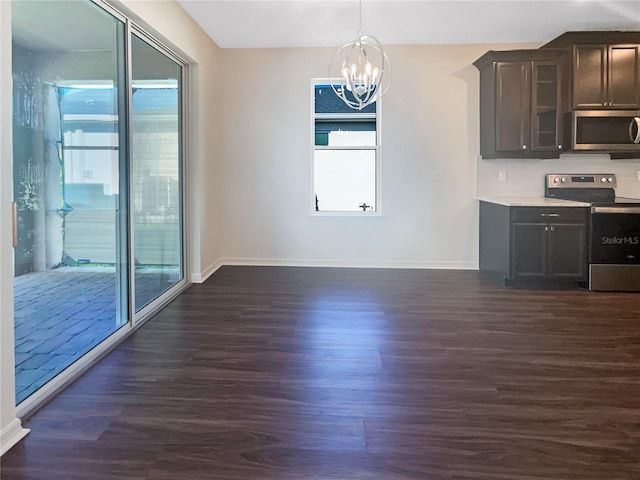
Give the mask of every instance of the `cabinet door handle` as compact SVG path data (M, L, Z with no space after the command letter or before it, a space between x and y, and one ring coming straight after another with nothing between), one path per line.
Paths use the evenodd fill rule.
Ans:
M629 136L631 141L635 144L640 144L640 117L635 116L631 121L629 125ZM635 125L636 129L636 134L634 137L633 131Z
M527 149L527 145L522 145L522 150L526 150Z
M555 231L555 227L551 226L550 229L551 232Z
M543 217L559 217L560 215L561 214L553 213L541 213L540 215Z

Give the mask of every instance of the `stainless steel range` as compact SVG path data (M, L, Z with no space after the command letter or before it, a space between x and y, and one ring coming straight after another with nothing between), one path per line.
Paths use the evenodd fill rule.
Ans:
M615 174L547 174L545 178L545 197L584 202L590 204L589 251L589 289L601 291L640 291L640 199L617 197L615 193L617 183Z

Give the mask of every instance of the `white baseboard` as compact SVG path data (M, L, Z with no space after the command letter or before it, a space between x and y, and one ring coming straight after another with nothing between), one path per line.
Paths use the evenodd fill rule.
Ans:
M202 272L196 273L191 273L190 278L191 283L202 283L205 281L222 266L225 264L219 259L208 267Z
M304 267L359 268L387 268L410 269L438 269L461 270L478 270L478 262L422 262L400 261L354 261L330 260L277 259L261 258L239 258L227 257L219 259L216 263L216 266L207 277L223 265L244 266L281 266Z
M0 456L3 455L29 433L30 430L22 427L20 419L16 418L0 431Z

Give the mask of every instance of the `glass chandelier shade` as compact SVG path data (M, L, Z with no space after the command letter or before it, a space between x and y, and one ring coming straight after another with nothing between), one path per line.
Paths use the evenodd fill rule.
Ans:
M329 68L330 83L335 93L351 108L361 110L383 96L389 90L391 75L391 64L379 41L371 35L361 35L355 40L340 47L331 60Z
M356 40L345 44L339 48L332 58L329 67L329 77L332 88L338 97L342 99L351 109L361 110L373 103L383 96L389 88L391 81L391 64L378 39L370 35L362 35L362 0L359 0L359 26Z

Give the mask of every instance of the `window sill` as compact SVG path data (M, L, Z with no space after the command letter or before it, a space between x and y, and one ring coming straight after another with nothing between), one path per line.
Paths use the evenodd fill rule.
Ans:
M352 217L379 217L383 216L381 212L375 211L375 212L337 211L314 211L310 213L310 216L315 217Z

